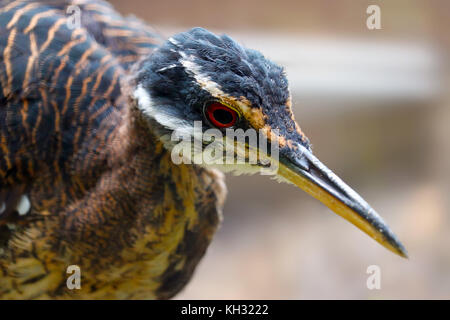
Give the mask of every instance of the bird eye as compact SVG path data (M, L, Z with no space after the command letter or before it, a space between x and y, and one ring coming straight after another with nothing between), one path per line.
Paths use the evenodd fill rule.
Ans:
M205 110L205 114L207 118L211 124L218 128L227 128L232 127L236 123L238 119L238 115L236 111L225 105L219 102L215 101L207 104Z

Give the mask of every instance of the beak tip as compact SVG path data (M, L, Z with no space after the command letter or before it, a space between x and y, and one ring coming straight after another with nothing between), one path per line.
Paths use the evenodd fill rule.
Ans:
M402 247L403 248L397 248L395 251L396 254L401 257L407 259L409 259L409 256L407 251Z
M407 259L409 259L409 256L407 251L403 244L398 240L396 236L392 234L388 242L389 243L387 247L392 251L401 257Z
M403 246L403 244L399 249L399 255L404 258L409 260L409 256L407 251Z

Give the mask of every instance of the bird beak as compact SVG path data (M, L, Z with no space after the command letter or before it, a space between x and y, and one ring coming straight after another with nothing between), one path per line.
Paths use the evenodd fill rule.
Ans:
M292 183L320 201L333 211L356 226L382 245L393 252L403 257L407 258L407 253L404 247L380 216L370 207L371 206L329 169L318 160L308 149L298 143L296 150L289 149L287 152L280 152L280 159L278 171L279 176Z

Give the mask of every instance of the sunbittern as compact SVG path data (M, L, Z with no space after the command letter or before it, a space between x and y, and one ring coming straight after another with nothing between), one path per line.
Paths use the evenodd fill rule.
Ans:
M101 1L76 1L70 2L0 1L0 298L170 298L185 286L206 250L219 223L226 192L223 175L215 168L198 164L176 164L171 161L172 144L165 140L177 128L192 133L193 121L202 121L203 127L255 129L263 133L269 142L280 145L278 167L278 177L303 189L395 253L406 256L404 248L380 217L368 204L312 155L310 143L294 119L288 85L283 69L256 51L244 48L226 35L219 36L200 28L178 34L163 43L139 19L122 17L108 4ZM69 290L66 285L68 265L78 265L82 271L81 290ZM80 10L80 25L73 27L65 10L68 4L76 4ZM263 162L226 167L239 173L256 173ZM238 149L247 153L249 145L239 144Z

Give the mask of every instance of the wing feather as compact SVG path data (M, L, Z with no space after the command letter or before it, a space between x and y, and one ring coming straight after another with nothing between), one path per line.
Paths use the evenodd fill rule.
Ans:
M0 1L0 209L0 224L10 219L21 195L37 175L44 174L42 168L52 166L51 174L59 174L63 180L73 169L73 159L79 160L79 151L83 146L102 145L90 141L103 138L91 135L102 127L105 132L111 132L121 121L120 115L124 106L121 83L131 67L140 57L151 53L161 40L147 25L133 17L124 18L105 1ZM74 28L68 22L71 16L67 14L67 7L75 5L79 8L81 26Z

